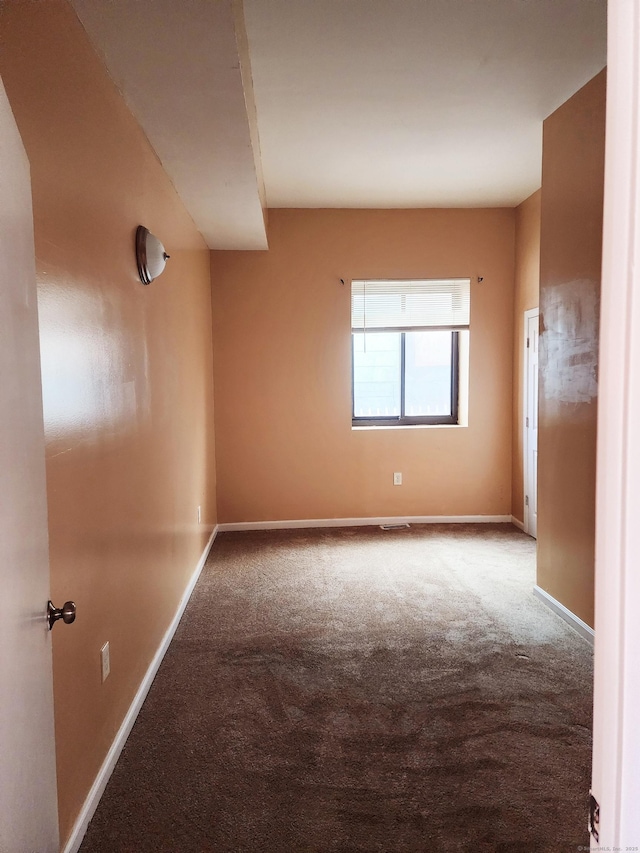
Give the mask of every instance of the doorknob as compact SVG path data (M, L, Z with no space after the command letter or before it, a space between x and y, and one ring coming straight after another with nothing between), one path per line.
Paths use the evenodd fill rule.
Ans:
M61 609L55 608L49 599L48 604L47 613L49 625L49 629L50 631L57 620L62 619L64 623L69 624L74 623L76 616L76 604L72 601L66 601Z

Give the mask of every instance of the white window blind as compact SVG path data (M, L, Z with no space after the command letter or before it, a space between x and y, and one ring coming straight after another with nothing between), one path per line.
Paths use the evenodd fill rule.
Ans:
M352 280L352 327L354 331L375 330L443 329L460 330L469 329L470 302L470 279L444 279L436 280Z

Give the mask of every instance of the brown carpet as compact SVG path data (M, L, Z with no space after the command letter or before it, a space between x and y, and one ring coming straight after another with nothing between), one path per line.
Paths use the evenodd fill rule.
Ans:
M591 647L534 597L535 543L510 525L427 525L391 532L368 528L231 533L220 535L82 845L81 853L206 853L314 853L482 851L574 851L587 844L586 817L590 774L592 667Z

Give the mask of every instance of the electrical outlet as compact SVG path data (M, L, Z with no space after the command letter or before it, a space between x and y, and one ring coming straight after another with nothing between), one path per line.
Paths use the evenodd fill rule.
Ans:
M400 472L395 472L393 476L393 484L396 486L402 485L402 473Z
M103 683L110 674L110 646L108 641L100 649L101 663L102 679Z
M197 521L199 525L201 522L201 507L200 504L197 508Z

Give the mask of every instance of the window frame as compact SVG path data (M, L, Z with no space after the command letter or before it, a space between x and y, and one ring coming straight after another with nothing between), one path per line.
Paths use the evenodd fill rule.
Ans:
M384 426L459 425L459 358L460 342L459 329L448 329L451 333L451 414L441 415L405 416L405 355L406 347L405 336L407 332L434 332L440 330L436 328L420 328L416 329L376 329L366 330L356 329L351 331L351 381L352 403L352 427ZM400 342L400 415L396 415L371 417L355 415L355 334L363 334L368 335L393 331L399 333L401 337Z

